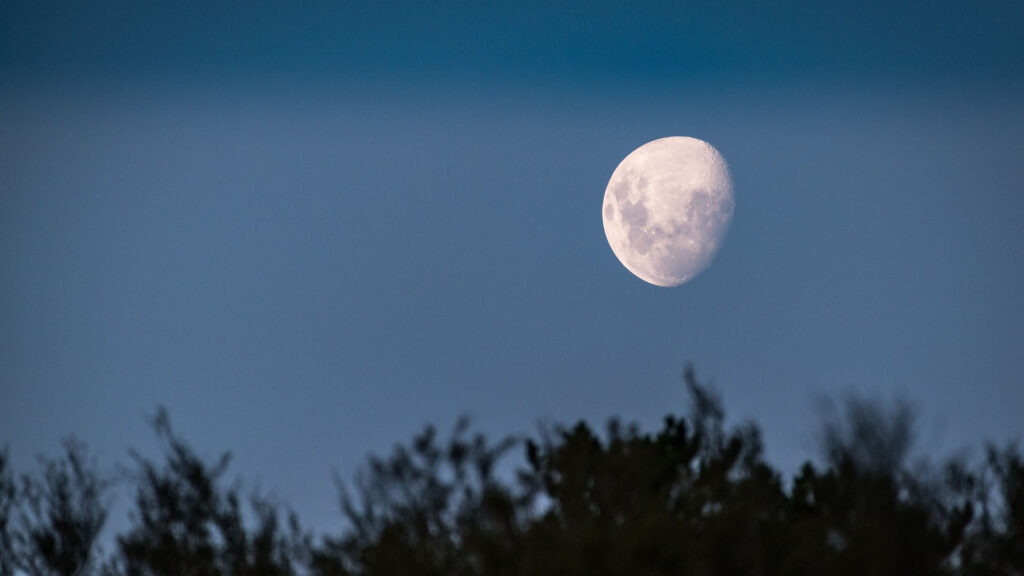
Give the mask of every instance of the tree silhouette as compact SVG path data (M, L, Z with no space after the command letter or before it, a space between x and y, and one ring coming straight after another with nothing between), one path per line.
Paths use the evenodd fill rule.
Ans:
M634 426L623 428L616 420L610 423L604 441L582 422L535 443L526 444L531 476L552 504L531 526L523 574L756 574L771 573L780 533L776 525L785 499L777 476L763 461L759 431L752 424L731 430L723 429L724 413L718 400L698 383L691 368L685 376L694 406L691 421L669 416L656 434L643 434Z
M3 512L0 531L4 551L0 553L0 570L9 571L14 567L31 576L85 576L92 573L97 563L96 542L106 520L109 506L106 495L110 482L99 475L95 461L89 458L85 445L73 438L65 441L63 457L57 459L39 458L39 476L22 475L19 489L6 469L6 452L0 465L0 508ZM13 526L10 521L16 517L17 521Z
M986 450L986 465L981 474L981 481L971 478L976 494L975 500L981 511L963 545L963 553L965 573L983 576L1024 576L1024 460L1015 444L1001 448L990 444Z
M130 529L116 536L116 549L101 558L94 544L107 513L107 485L80 443L69 441L60 460L42 459L39 471L16 482L5 450L0 453L0 574L139 576L421 576L818 575L877 575L1024 576L1024 459L1016 445L989 445L981 458L959 457L932 463L914 456L914 412L905 404L850 397L829 414L822 427L822 460L806 464L789 480L764 460L760 430L751 422L727 427L721 399L688 368L683 375L692 410L685 416L668 415L654 432L612 419L600 433L584 422L544 427L528 438L489 440L462 420L443 438L432 425L385 457L372 457L351 483L336 478L345 529L315 538L269 498L243 494L242 484L225 482L229 455L206 461L172 430L167 413L161 409L152 422L163 452L157 461L132 452L133 465L123 479L134 491ZM508 465L513 452L523 458Z
M112 570L127 576L216 576L220 575L289 576L295 573L303 542L296 520L291 516L289 523L290 533L284 533L277 508L265 498L253 497L249 506L255 518L255 529L248 528L238 487L223 487L222 478L230 459L226 453L212 463L205 462L183 441L174 434L166 411L161 409L153 422L154 429L163 446L166 461L161 465L134 453L136 490L132 530L118 537L120 553Z
M827 468L820 470L806 463L795 479L790 499L790 517L800 545L793 560L795 569L806 574L816 570L836 574L950 574L965 530L972 517L972 507L959 498L944 496L956 492L947 482L933 483L923 471L915 474L909 466L908 459L913 440L911 410L903 403L888 411L879 403L855 397L846 401L844 417L825 426L824 447Z
M7 448L0 450L0 576L14 576L16 563L11 521L17 507L17 492L13 473L10 468Z
M429 426L413 440L411 447L398 446L388 459L371 458L367 469L357 476L353 493L344 482L338 481L343 512L352 530L340 538L328 539L313 555L313 566L320 574L396 574L449 575L488 573L500 574L514 554L514 538L519 532L529 498L500 483L494 476L494 465L515 443L510 438L491 445L482 434L467 437L468 420L462 419L447 441L439 445L435 429Z

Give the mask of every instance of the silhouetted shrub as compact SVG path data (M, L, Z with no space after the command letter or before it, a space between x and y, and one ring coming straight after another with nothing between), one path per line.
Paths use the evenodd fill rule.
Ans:
M86 446L72 438L65 442L63 457L57 459L39 458L39 475L23 475L17 487L7 467L5 452L0 462L0 537L2 548L0 555L0 569L6 573L19 571L34 576L85 576L92 573L98 565L96 543L107 517L108 504L106 497L110 482L98 473L96 463L88 457Z
M273 576L289 576L297 573L297 566L303 559L306 543L293 515L289 519L287 532L282 528L278 509L269 501L254 496L249 502L255 527L248 527L238 486L223 487L222 477L229 463L229 455L225 454L213 463L206 463L183 441L173 433L167 413L161 409L153 423L155 431L163 446L165 461L160 464L133 453L136 466L134 481L136 489L131 531L118 537L119 550L113 570L128 576L216 576L220 575Z
M7 448L0 452L0 576L13 576L15 569L15 562L11 520L15 512L17 505L16 501L17 493L13 474L10 469Z
M160 410L152 423L163 450L157 462L132 452L133 466L123 480L135 491L129 530L116 536L117 548L101 559L94 544L108 512L107 485L79 442L68 441L62 460L42 460L39 472L16 483L5 451L0 452L0 574L139 576L448 576L819 575L910 575L1024 576L1024 460L1016 446L989 446L978 462L965 457L934 463L913 460L913 413L907 406L849 397L822 426L822 463L806 463L789 482L764 460L760 431L754 423L727 427L721 399L688 368L683 377L692 403L687 417L668 416L656 432L612 420L601 434L585 423L546 427L522 441L505 438L493 443L462 420L442 439L432 426L384 458L372 457L351 483L336 479L346 529L315 539L268 498L242 495L241 485L224 482L229 455L207 462L173 432L166 411ZM517 447L525 457L514 473L497 474L499 461Z

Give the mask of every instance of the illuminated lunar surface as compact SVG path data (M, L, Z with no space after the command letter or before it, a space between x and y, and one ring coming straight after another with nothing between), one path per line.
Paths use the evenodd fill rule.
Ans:
M604 195L603 210L604 231L614 254L628 270L646 282L663 287L677 286L693 278L710 264L728 229L734 209L733 187L725 160L709 143L689 137L669 137L652 141L635 150L620 163L612 175Z

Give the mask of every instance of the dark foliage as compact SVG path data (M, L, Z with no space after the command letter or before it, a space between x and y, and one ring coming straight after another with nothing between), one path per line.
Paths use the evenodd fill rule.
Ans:
M0 576L13 576L15 569L15 558L11 520L16 510L17 491L13 475L10 469L7 450L5 449L0 452Z
M531 523L526 534L529 544L522 552L522 574L768 574L779 564L780 522L786 500L777 475L762 460L759 433L753 425L725 431L721 404L697 383L691 370L686 376L695 409L690 421L669 416L657 434L642 434L634 427L624 428L613 420L603 441L583 423L548 436L540 443L527 442L528 478L550 502L548 508Z
M253 526L247 525L238 486L224 487L222 477L230 460L226 453L213 463L207 463L173 433L166 412L161 410L154 420L154 428L164 447L165 461L160 465L134 453L136 494L132 530L118 537L120 551L111 570L129 576L207 576L230 575L263 576L288 576L295 574L305 544L293 515L289 519L288 531L282 528L279 511L270 501L254 496L248 502Z
M411 447L397 447L389 460L371 458L368 469L355 480L355 495L344 483L339 482L342 507L351 529L340 538L327 540L313 555L314 568L321 574L418 574L423 575L506 574L508 562L517 554L515 539L521 534L528 518L529 497L499 482L494 475L495 463L514 445L510 439L491 446L481 434L467 438L467 422L463 419L447 441L439 445L436 432L431 426L413 440Z
M462 421L444 438L431 426L386 458L373 457L351 484L337 479L345 531L314 539L267 497L243 496L239 483L226 484L227 454L208 462L174 433L163 410L153 421L164 455L158 462L133 453L133 467L124 475L135 493L131 529L116 536L116 550L101 558L94 543L107 515L106 481L86 457L82 445L69 441L61 461L42 460L39 474L16 483L5 451L0 452L0 575L211 576L417 576L818 575L879 575L1024 576L1024 459L1016 446L988 446L982 460L954 459L936 464L913 458L913 417L906 405L851 398L825 420L821 464L807 463L788 481L764 460L759 429L753 423L726 427L722 401L688 369L684 377L693 407L687 417L669 416L653 433L612 420L601 434L585 423L543 428L535 437L491 442ZM518 466L508 465L510 450L524 456Z
M98 473L95 463L90 460L84 445L70 438L65 444L63 457L55 460L40 458L38 476L23 475L20 486L15 486L12 475L4 470L6 462L0 464L0 509L4 511L0 526L3 549L0 560L0 570L9 571L13 565L18 571L34 576L83 576L91 573L96 566L97 540L107 517L108 502L104 498L110 483Z
M1024 574L1024 460L1016 446L1009 446L1001 449L990 445L986 451L986 466L982 472L981 488L977 492L976 500L981 511L977 529L965 538L963 557L965 566L969 569L969 573L987 576L1019 576Z

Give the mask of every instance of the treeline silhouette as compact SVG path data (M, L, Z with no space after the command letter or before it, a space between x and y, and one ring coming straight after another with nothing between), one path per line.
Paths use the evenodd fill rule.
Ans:
M338 534L313 536L294 516L268 498L245 495L239 485L225 482L228 457L205 462L173 429L162 409L152 423L164 449L158 461L132 452L132 465L116 476L104 475L80 442L68 441L61 458L40 460L39 470L15 477L5 450L0 456L0 575L117 576L553 575L995 575L1024 575L1024 462L1016 445L988 446L981 457L950 459L931 464L913 459L913 414L906 408L851 397L822 430L823 463L805 465L790 479L764 461L760 432L755 424L726 427L721 400L687 368L684 379L692 402L689 415L666 417L660 429L650 433L612 419L601 434L584 423L544 428L528 439L490 441L462 421L443 439L431 426L386 458L373 457L352 483L339 482L341 510L348 526ZM97 545L109 512L112 482L125 482L135 496L128 530L113 536L113 549L103 554ZM514 474L495 472L500 459L519 449L524 457Z

